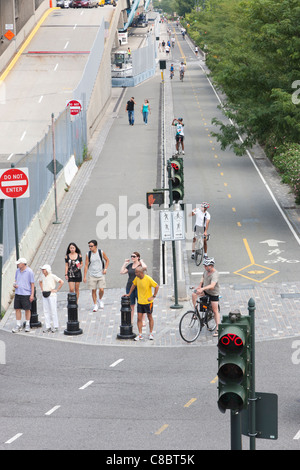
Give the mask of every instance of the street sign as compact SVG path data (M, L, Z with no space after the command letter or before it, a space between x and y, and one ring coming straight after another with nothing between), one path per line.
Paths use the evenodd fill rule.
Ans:
M76 100L70 100L69 102L68 100L66 107L70 109L70 114L74 116L78 114L82 109L82 105L80 101Z
M160 219L161 237L162 241L173 241L186 239L185 238L184 211L180 210L168 211L170 210L164 210L160 212Z
M28 168L12 168L10 169L0 169L0 199L23 198L30 196L29 187Z
M161 206L164 202L164 193L163 191L159 192L158 191L154 191L152 192L147 192L146 194L146 198L147 208L150 209L155 205Z

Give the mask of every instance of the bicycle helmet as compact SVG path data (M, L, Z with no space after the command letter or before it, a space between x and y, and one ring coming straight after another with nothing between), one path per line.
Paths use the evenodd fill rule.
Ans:
M212 257L210 258L205 258L203 262L203 266L210 266L210 265L214 266L215 262L214 258Z
M211 206L210 205L208 202L202 202L201 205L202 208L207 209Z

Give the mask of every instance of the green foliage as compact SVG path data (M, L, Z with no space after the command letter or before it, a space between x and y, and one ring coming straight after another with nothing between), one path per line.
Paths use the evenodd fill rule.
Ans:
M291 144L284 144L277 149L273 158L273 162L279 170L282 175L282 181L290 185L294 192L296 196L296 202L300 205L300 145L293 143Z

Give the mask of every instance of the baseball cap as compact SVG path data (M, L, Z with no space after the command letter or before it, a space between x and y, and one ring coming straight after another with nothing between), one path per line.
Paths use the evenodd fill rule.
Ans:
M51 272L51 266L48 264L43 265L40 269L42 270L45 269L48 273Z
M21 263L26 264L27 264L27 260L24 258L19 258L16 262L17 265Z

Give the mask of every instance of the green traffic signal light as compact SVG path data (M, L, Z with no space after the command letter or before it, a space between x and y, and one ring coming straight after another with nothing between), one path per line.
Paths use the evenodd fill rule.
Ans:
M175 158L171 158L170 160L171 166L171 172L173 200L176 202L183 200L184 194L184 182L183 163L183 159L179 157Z
M227 409L240 411L248 405L250 365L250 317L247 316L243 317L239 314L234 313L222 318L222 322L219 326L218 351L218 366L219 390L218 405L220 410L224 413Z

